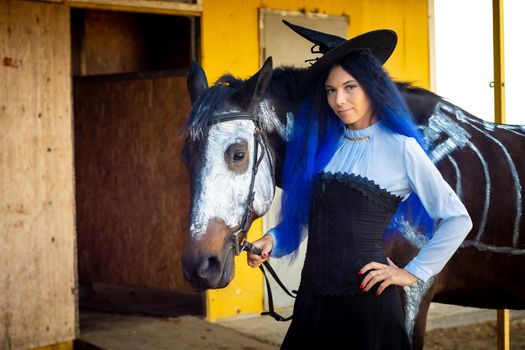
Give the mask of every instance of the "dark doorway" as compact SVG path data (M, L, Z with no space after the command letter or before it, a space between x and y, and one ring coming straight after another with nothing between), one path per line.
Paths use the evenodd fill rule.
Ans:
M71 12L74 119L76 203L78 271L81 290L79 305L81 310L171 316L204 314L203 296L192 291L182 276L180 260L188 229L189 187L187 175L179 156L182 145L182 128L191 104L186 91L186 75L192 60L199 60L199 18L189 17L77 9Z

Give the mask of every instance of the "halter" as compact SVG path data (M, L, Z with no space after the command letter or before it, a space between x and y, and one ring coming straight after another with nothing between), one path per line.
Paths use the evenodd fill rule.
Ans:
M267 144L263 141L263 137L258 116L247 112L235 111L222 112L214 115L216 117L208 126L224 122L235 120L249 120L253 121L255 125L253 154L254 162L252 166L252 172L248 195L246 200L244 213L238 230L232 234L232 244L236 257L243 251L258 255L262 255L262 250L246 240L247 233L250 225L249 220L252 213L252 209L255 193L254 189L255 181L259 166L264 157L266 151L269 155ZM296 291L290 292L281 281L267 260L259 267L263 274L267 288L268 296L269 311L260 314L272 316L276 321L290 321L293 315L286 318L275 312L273 302L273 298L269 281L263 267L263 264L284 292L293 298L295 298ZM261 154L259 158L259 145L261 150ZM273 166L271 165L273 173Z

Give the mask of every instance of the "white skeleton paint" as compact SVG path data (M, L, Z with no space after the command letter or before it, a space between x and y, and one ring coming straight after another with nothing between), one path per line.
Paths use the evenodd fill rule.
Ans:
M477 155L483 168L485 178L484 209L478 232L474 240L465 240L460 247L475 247L480 250L515 255L525 255L525 249L518 249L519 231L519 226L522 213L522 203L520 179L513 161L505 146L486 131L492 131L498 127L525 137L525 126L500 125L483 121L479 121L464 114L462 109L440 102L436 105L432 116L428 119L428 126L421 130L427 142L432 143L438 139L443 133L448 136L447 140L436 146L429 156L435 164L445 157L450 161L455 171L456 179L455 193L461 198L462 193L461 170L450 153L460 148L468 147ZM510 170L513 176L516 199L516 212L513 236L513 247L499 247L482 243L481 239L484 232L490 205L491 180L488 165L481 152L471 139L471 135L456 122L448 116L445 112L455 115L457 119L467 124L477 130L501 148L509 165ZM412 340L413 329L422 299L431 287L434 277L425 283L419 280L416 285L404 288L407 298L405 308L406 317L405 325L410 338ZM407 220L399 223L398 227L403 227L402 231L405 238L415 247L420 248L426 243L427 238L416 233L417 231Z
M196 182L199 186L194 194L194 203L192 208L190 234L193 239L199 239L205 232L209 221L213 219L222 219L228 227L234 228L239 226L245 211L245 206L248 196L248 191L252 177L252 167L255 160L253 156L255 124L249 120L233 120L215 124L210 128L204 155L203 166ZM271 160L269 152L264 152L264 157L260 165L255 179L253 208L256 214L261 216L268 211L274 196L274 186L272 180ZM231 144L244 141L248 143L249 164L248 168L243 174L238 174L229 169L225 161L224 153Z
M509 166L514 184L516 199L516 214L514 224L513 241L513 245L516 246L518 245L519 233L519 227L522 214L522 204L521 187L519 175L516 168L514 163L508 151L504 145L498 140L483 130L474 125L476 121L463 113L460 109L456 109L456 115L458 119L463 121L467 123L472 127L480 132L492 141L501 148L509 165ZM481 233L480 233L476 240L480 239ZM489 123L483 123L484 127Z
M197 183L199 185L194 194L194 202L192 207L190 233L192 239L199 239L206 231L208 223L211 219L222 219L228 227L233 228L239 226L246 209L245 205L252 176L252 167L255 160L253 154L255 125L253 121L240 119L214 124L210 129L204 154L203 167L198 175ZM259 216L263 216L269 209L275 193L271 154L266 150L259 149L259 156L264 153L264 157L259 166L254 185L254 195L253 210ZM293 121L292 113L287 114L287 126L283 125L278 118L273 107L267 100L263 100L259 105L256 111L259 118L261 127L268 133L277 132L284 140L288 139ZM238 174L230 170L225 162L224 153L230 145L239 142L247 142L250 161L247 172Z

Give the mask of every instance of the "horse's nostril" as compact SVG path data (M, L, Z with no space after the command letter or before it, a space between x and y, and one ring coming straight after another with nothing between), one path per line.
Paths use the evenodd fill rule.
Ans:
M202 279L207 280L215 277L220 271L220 262L217 255L213 254L211 255L210 255L206 258L204 258L197 271L198 276Z

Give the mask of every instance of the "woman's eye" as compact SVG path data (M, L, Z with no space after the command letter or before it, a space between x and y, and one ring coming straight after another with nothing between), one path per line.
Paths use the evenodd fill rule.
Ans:
M345 89L348 91L352 90L357 87L357 85L347 85L346 84Z
M336 89L326 89L326 94L328 95L332 94L335 90Z
M243 152L235 152L233 156L233 161L235 162L239 162L243 160L245 155L245 153Z

